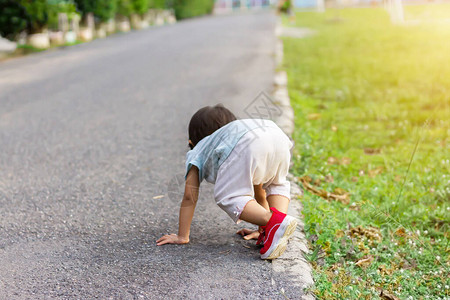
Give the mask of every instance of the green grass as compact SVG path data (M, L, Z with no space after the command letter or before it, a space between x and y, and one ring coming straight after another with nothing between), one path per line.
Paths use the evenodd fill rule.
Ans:
M450 201L450 24L425 24L405 27L392 25L386 12L382 8L329 10L323 14L312 12L297 13L295 26L307 27L316 30L315 36L302 39L284 38L285 59L283 67L288 71L290 97L296 116L294 163L294 173L298 178L308 175L316 189L332 192L338 187L350 193L349 204L323 198L306 191L303 199L305 228L312 253L309 257L314 267L315 287L311 288L319 299L377 299L381 290L403 299L450 299L449 251ZM432 6L436 9L450 11L450 6ZM421 8L416 5L413 10L417 15Z

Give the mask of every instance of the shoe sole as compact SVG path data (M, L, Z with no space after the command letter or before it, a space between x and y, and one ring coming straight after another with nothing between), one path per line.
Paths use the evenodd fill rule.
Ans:
M290 238L293 234L294 233L297 226L297 222L293 217L287 216L283 223L286 221L288 223L284 232L278 243L273 251L269 251L270 249L264 254L260 256L263 259L271 260L277 258L283 254L286 249L288 242Z

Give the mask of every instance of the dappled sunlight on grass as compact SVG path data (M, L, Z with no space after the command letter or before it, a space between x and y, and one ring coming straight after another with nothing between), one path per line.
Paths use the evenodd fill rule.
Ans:
M371 298L383 291L402 298L422 299L450 296L449 282L450 173L450 63L450 25L426 23L413 26L393 26L387 13L381 9L355 9L329 10L324 14L309 12L297 13L296 26L308 27L317 31L317 35L303 39L285 38L285 67L288 71L290 96L296 115L294 171L298 177L309 175L316 188L331 192L338 187L350 193L350 204L345 204L308 193L303 198L306 231L316 255L311 258L316 269L316 293L319 297ZM378 228L382 236L382 241L372 241L365 237L356 239L349 234L357 226ZM420 6L415 6L414 10L420 13Z

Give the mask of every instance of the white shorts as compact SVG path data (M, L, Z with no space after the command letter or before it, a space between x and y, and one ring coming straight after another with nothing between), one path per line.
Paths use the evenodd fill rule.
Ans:
M237 223L242 212L247 203L255 198L253 186L262 184L266 192L266 196L273 195L281 195L290 199L290 184L286 177L289 171L290 159L290 150L293 144L280 128L263 127L265 128L258 128L247 133L241 138L227 159L223 162L218 171L214 191L216 203Z

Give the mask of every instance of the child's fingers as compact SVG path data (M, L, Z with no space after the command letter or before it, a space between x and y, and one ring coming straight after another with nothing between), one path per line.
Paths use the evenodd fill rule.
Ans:
M259 237L259 232L255 231L256 232L253 232L245 236L244 237L245 240L256 239Z
M243 235L241 236L247 235L253 232L252 230L247 229L243 228L245 229L242 229L236 232L238 234Z
M168 243L170 240L170 235L164 235L164 236L160 238L156 241L158 246L159 245L160 245Z
M171 240L168 238L162 238L158 241L157 242L157 246L163 245L169 243L171 243Z
M156 241L157 243L163 240L166 236L164 236L160 238Z

